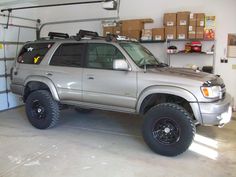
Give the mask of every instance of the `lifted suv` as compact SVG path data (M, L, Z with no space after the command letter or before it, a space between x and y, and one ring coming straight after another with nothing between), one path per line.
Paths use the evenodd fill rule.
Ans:
M22 96L25 103L26 111L30 123L37 128L44 129L53 127L59 119L59 113L61 108L71 106L81 109L98 109L144 115L143 136L148 146L155 152L162 155L171 156L175 156L185 151L191 145L195 132L195 127L197 124L206 125L223 125L229 122L232 114L232 99L230 95L226 93L226 89L222 79L218 76L190 69L172 68L160 62L144 47L138 43L126 40L118 40L114 37L110 36L105 39L100 37L95 33L82 31L76 36L70 37L66 34L50 33L50 39L42 39L37 41L25 43L12 69L12 81L11 88L12 92ZM58 39L58 37L63 37L66 39ZM84 37L90 36L90 39Z

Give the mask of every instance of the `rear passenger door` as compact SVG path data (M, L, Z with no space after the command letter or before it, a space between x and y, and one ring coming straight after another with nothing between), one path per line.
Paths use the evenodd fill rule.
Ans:
M85 44L81 43L64 43L66 44L61 44L57 49L53 55L49 64L48 71L47 72L48 77L52 80L56 87L59 95L60 100L65 101L82 101L82 77L83 67L82 69L85 48Z

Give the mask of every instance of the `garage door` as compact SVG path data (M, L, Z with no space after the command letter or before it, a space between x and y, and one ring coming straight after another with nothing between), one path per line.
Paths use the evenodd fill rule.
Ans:
M19 106L23 104L23 103L20 98L20 97L13 94L10 89L10 84L11 82L10 77L10 73L11 67L17 55L23 44L27 41L31 41L36 39L36 29L33 28L21 27L17 25L15 26L10 26L6 29L5 30L5 25L1 24L0 27L0 111Z

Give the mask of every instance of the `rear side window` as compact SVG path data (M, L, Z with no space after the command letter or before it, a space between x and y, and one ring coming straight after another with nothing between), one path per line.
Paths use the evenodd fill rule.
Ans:
M52 43L34 43L32 44L26 44L22 49L17 60L19 63L26 64L40 64L44 57L52 46L54 44Z
M57 49L52 58L50 62L50 65L59 66L76 67L81 67L83 58L84 50L85 45L81 43L82 44L63 44Z

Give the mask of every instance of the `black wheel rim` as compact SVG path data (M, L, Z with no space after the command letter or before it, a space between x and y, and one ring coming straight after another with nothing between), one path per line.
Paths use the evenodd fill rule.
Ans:
M41 104L39 100L33 100L32 103L32 108L31 106L32 114L33 118L37 119L42 120L46 118L46 114L44 105Z
M180 138L180 129L177 123L173 120L169 118L162 118L155 123L153 128L152 131L153 136L156 140L162 144L167 145L169 145L178 142Z

